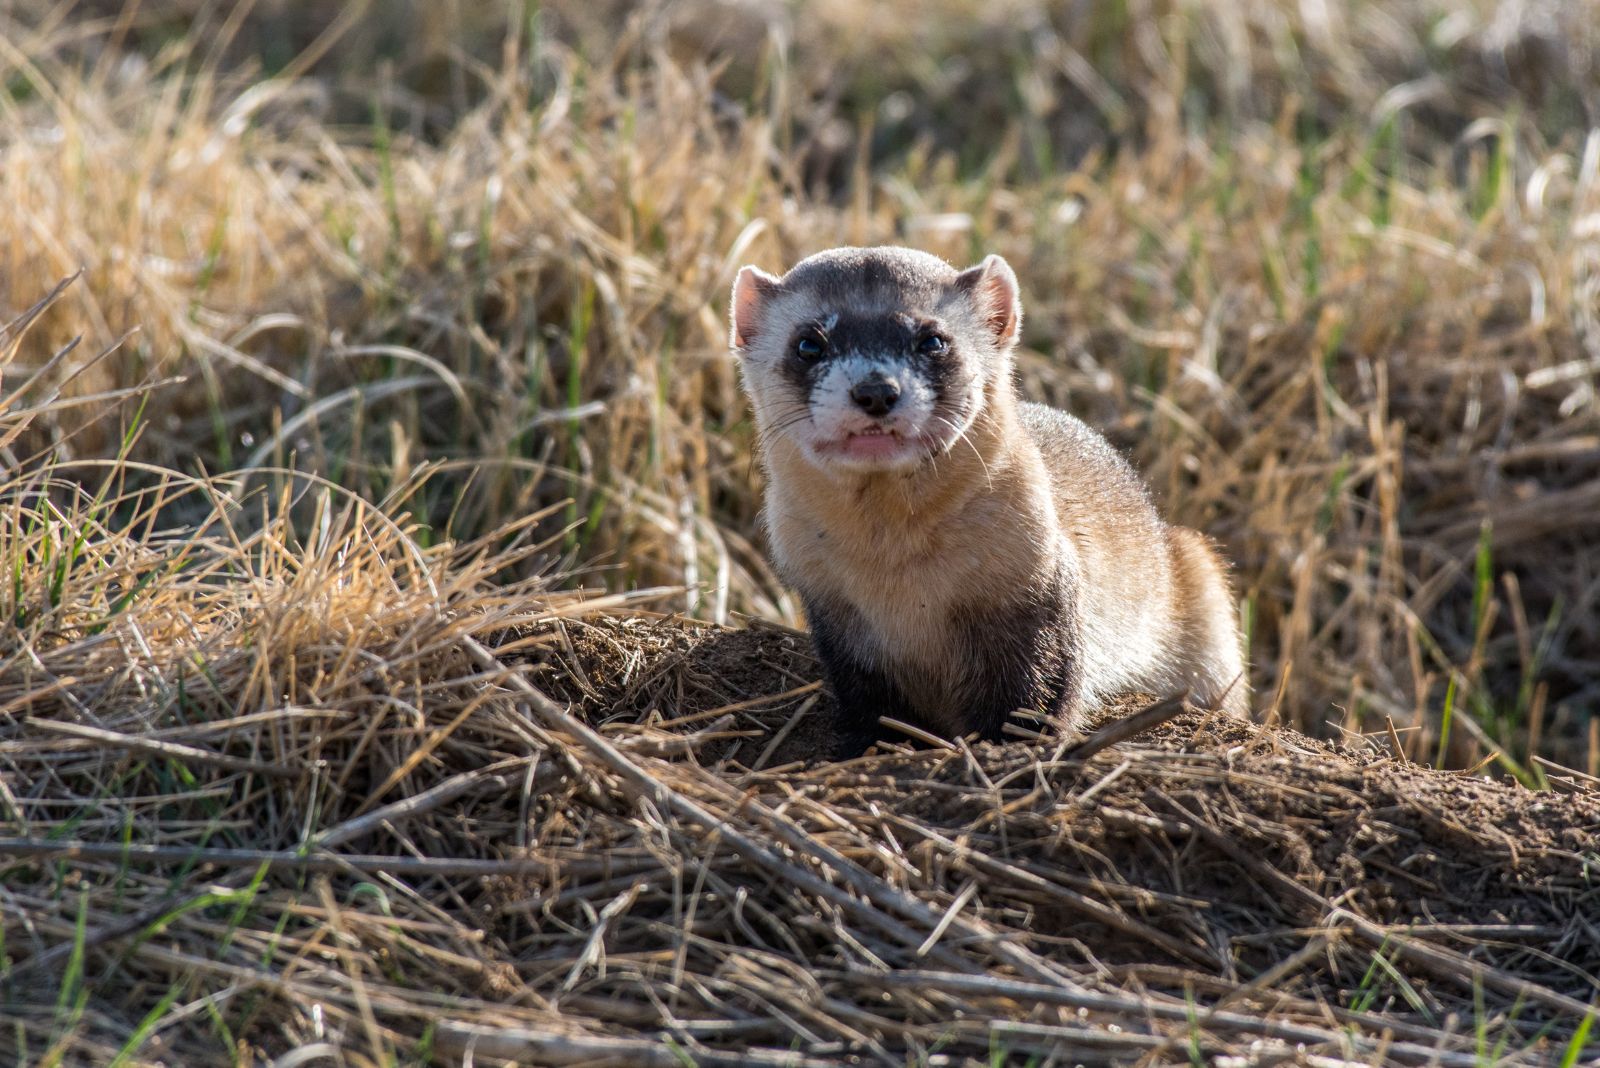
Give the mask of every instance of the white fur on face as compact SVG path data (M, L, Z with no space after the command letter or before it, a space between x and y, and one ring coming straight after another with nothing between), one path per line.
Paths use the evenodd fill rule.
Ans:
M820 307L808 293L777 292L760 310L760 329L741 351L742 381L762 432L788 441L810 462L823 470L847 473L905 470L946 452L956 444L980 413L986 372L981 362L990 358L986 346L974 342L985 335L968 300L957 296L939 305L938 312L952 328L971 365L947 384L942 405L934 386L896 353L849 351L830 357L807 396L779 371L794 332L806 322L818 323L826 333L837 327L841 309ZM896 381L902 392L893 409L882 420L866 414L850 397L851 388L876 371ZM852 435L875 430L890 431L902 448L851 448Z
M852 352L836 359L813 386L807 408L811 419L796 423L790 432L807 458L820 468L860 474L909 469L945 454L958 445L983 411L985 385L982 375L970 365L946 381L943 396L923 374L897 356L865 356ZM887 416L874 417L861 410L850 396L852 387L877 373L894 380L901 391L898 400ZM895 442L899 448L883 448Z
M937 397L933 388L920 375L897 361L851 353L832 359L810 395L811 426L809 434L813 455L828 462L840 461L852 467L862 463L848 456L831 456L829 446L846 442L851 435L880 431L899 436L908 447L881 466L900 467L920 461L943 435L933 419ZM853 388L876 373L897 383L901 395L888 414L880 418L865 413L850 396Z

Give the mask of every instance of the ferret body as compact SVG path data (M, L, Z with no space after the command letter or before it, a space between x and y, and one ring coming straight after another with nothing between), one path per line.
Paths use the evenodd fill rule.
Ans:
M855 755L883 736L880 715L917 723L940 734L997 740L1012 711L1034 709L1073 730L1085 713L1119 692L1192 693L1195 700L1243 714L1248 700L1235 613L1224 567L1204 537L1161 522L1138 475L1099 434L1064 412L1017 399L1011 358L1022 319L1015 276L999 256L961 273L928 254L896 248L845 249L808 257L780 279L746 266L733 287L732 342L754 410L768 486L763 512L776 569L802 597L825 678L837 701L838 755Z

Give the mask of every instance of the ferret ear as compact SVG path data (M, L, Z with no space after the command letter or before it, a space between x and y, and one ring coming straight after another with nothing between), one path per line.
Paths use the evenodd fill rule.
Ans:
M957 290L968 294L998 345L1009 346L1018 339L1022 320L1022 312L1017 279L1009 264L999 255L991 254L979 265L960 272L956 281Z
M778 278L751 265L745 265L739 272L733 287L730 309L730 346L736 350L745 350L760 333L767 303L781 285Z

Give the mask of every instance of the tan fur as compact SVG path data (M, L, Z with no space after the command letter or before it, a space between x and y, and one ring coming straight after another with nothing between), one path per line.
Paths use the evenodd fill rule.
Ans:
M1023 450L1036 443L1044 452L1062 530L1071 533L1084 578L1079 588L1083 608L1086 707L1123 692L1140 691L1163 695L1189 688L1196 703L1211 706L1227 695L1226 709L1236 714L1248 714L1248 696L1234 603L1222 561L1203 536L1190 529L1165 525L1151 505L1143 483L1102 437L1069 415L1031 404L1031 442L1013 438L1006 447Z
M1166 532L1174 579L1172 604L1176 636L1171 643L1173 658L1172 670L1178 681L1192 687L1194 699L1202 705L1219 706L1235 715L1248 717L1250 692L1242 658L1234 600L1224 563L1210 541L1199 532L1183 527L1169 527Z
M1025 602L1064 569L1075 594L1081 626L1081 700L1065 713L1069 720L1123 691L1168 693L1190 688L1197 700L1244 715L1249 707L1234 606L1222 562L1199 533L1162 524L1138 478L1101 437L1067 414L1016 400L1008 357L1021 310L1011 316L947 303L939 310L975 329L1001 329L1000 369L969 384L975 398L981 394L973 424L948 450L911 469L857 473L819 466L788 433L767 433L792 407L769 368L745 366L745 377L763 434L763 462L769 477L765 514L775 565L813 603L848 606L853 629L843 638L860 662L890 675L934 728L959 734L966 705L978 698L964 673L971 651L954 620L968 607ZM771 300L763 324L744 323L782 331L819 309L807 307L803 294L785 293ZM742 296L735 290L736 331Z
M1053 558L1057 524L1041 458L1035 451L1008 449L1003 442L1017 431L1009 404L1000 403L966 435L970 447L958 446L924 471L829 479L820 476L792 446L777 441L768 452L769 485L766 512L770 541L780 574L798 576L814 595L851 602L871 625L869 630L853 636L854 643L888 668L908 693L945 727L953 726L965 695L963 681L949 672L961 659L951 648L950 618L956 606L991 598L997 589L1026 589L1047 557Z

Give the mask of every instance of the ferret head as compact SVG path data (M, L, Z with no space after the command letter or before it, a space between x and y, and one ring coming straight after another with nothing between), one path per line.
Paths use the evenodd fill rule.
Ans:
M804 259L780 279L751 266L742 268L734 285L731 310L731 347L741 358L744 384L764 440L787 439L813 464L828 470L862 473L912 468L949 450L982 414L989 385L1007 382L1022 317L1015 275L1003 259L992 254L977 266L960 272L934 256L906 248L837 248Z

